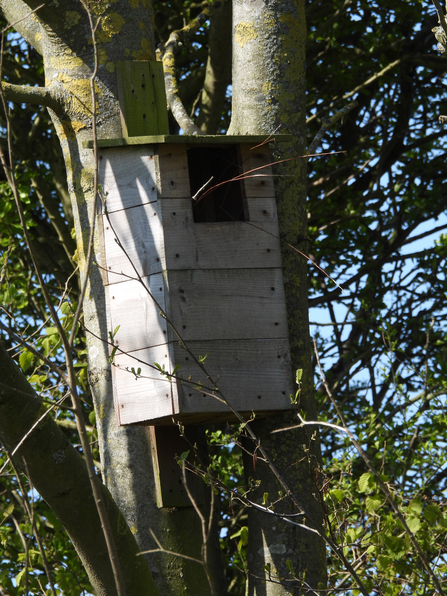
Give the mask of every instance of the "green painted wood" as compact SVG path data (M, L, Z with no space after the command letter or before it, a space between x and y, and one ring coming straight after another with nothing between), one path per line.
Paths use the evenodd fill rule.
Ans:
M149 66L152 78L155 99L155 103L157 108L157 112L158 134L163 135L169 135L169 127L167 103L165 85L164 79L163 66L161 62L152 61L149 62Z
M123 137L130 138L140 135L154 135L167 134L169 130L166 97L164 90L164 83L162 63L142 61L119 61L116 68L118 91L120 105Z
M246 135L169 135L161 134L159 135L137 136L131 136L126 138L106 139L98 139L97 143L98 147L107 147L120 146L166 144L170 143L194 145L198 144L205 145L211 145L249 143L249 144L264 143L269 139L269 135L258 135L254 136ZM291 142L295 139L293 135L281 135L275 134L271 139L272 142ZM93 148L93 141L84 141L83 146L87 148Z

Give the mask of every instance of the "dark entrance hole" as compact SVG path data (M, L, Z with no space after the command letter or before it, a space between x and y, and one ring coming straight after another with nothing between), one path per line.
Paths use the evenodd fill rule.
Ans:
M232 180L241 173L238 147L234 145L229 146L190 148L187 153L191 194L193 198L193 213L195 222L216 222L245 221L244 205L241 180Z

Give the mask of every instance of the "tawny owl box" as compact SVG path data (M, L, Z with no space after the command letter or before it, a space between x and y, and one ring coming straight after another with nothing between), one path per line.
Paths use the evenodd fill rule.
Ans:
M100 183L105 199L103 210L103 250L102 263L108 303L108 324L111 332L117 329L112 371L116 412L120 424L186 424L235 420L234 414L221 397L228 401L233 409L247 416L254 412L262 415L291 408L292 379L277 216L269 148L264 137L198 136L157 135L99 142Z

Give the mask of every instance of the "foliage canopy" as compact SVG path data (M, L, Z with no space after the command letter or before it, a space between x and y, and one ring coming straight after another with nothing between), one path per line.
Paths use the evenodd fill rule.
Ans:
M319 149L331 155L309 161L308 239L304 251L327 273L309 264L311 323L316 346L332 398L395 501L441 584L447 579L446 438L447 341L445 319L447 240L445 162L446 129L437 122L445 107L447 58L438 53L431 29L437 25L435 10L428 1L316 0L306 6L309 33L307 49L308 138L309 146L322 120L355 99L357 106L325 135ZM372 471L368 470L349 438L329 427L320 428L324 465L321 474L327 533L343 550L371 594L432 594L434 585ZM15 171L25 216L48 287L66 329L70 328L79 290L74 270L76 263L73 222L60 147L45 108L8 103ZM41 593L47 582L44 562L35 537L39 534L54 584L66 594L83 594L91 589L76 554L53 513L21 476L7 465L0 480L1 541L0 584L8 594ZM1 305L1 338L48 408L66 395L66 387L47 366L17 343L20 336L63 369L60 340L51 323L21 232L9 186L3 176L0 181ZM226 132L230 118L230 56L222 50L222 82L216 93L214 118L206 120L203 87L210 46L218 58L213 27L231 36L229 19L218 12L212 25L203 27L177 57L180 94L186 108L208 132ZM246 510L223 493L220 510L221 544L227 564L226 577L229 594L244 594ZM11 30L7 31L2 69L3 79L9 83L44 86L41 57ZM243 482L240 452L227 446L238 439L235 429L217 429L209 433L214 472L231 489ZM165 42L170 33L195 17L202 6L191 2L156 2L156 41ZM86 420L96 459L94 417L86 374L85 346L81 335L74 349ZM323 386L315 358L319 421L341 424L333 404ZM329 586L359 593L339 561L329 553ZM71 411L62 403L54 409L56 420L75 446L78 442ZM2 133L6 130L5 114L1 114ZM7 154L4 133L0 141ZM343 287L334 286L326 274Z

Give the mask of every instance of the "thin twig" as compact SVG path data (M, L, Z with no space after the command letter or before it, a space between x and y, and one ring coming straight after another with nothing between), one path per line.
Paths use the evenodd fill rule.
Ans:
M24 461L25 472L27 475L30 485L29 491L25 491L20 474L14 466L14 463L10 457L11 464L18 481L22 495L23 502L24 504L35 535L42 561L53 596L57 596L48 562L40 535L37 528L34 512L29 502L28 493L33 494L33 487L31 483L28 467L25 460Z
M308 154L314 153L319 145L325 133L329 131L336 122L341 119L345 116L356 107L358 106L358 102L354 101L337 111L332 117L328 118L322 118L322 124L319 130L308 149Z
M383 76L390 70L402 62L403 58L399 58L388 65L380 71L372 76L366 81L355 87L352 91L347 93L333 101L327 106L323 108L313 115L307 119L307 124L320 116L321 114L326 112L337 105L342 101L348 99L365 87L376 81L379 78Z
M185 470L185 462L183 459L182 464L182 474L183 484L194 509L200 520L202 532L202 558L204 570L213 596L217 596L217 592L215 588L209 568L208 559L208 544L211 530L214 504L214 492L211 486L210 517L208 521L208 527L204 516L196 502L189 488L187 481Z
M47 410L45 412L33 425L22 438L19 442L15 447L11 453L12 458L22 445L34 430L46 416L48 416L50 412L61 404L62 404L65 399L71 394L68 392ZM9 461L9 457L0 469L0 475L6 467ZM3 386L3 383L0 382L0 386ZM7 387L9 391L12 388Z
M152 529L149 530L151 534L158 547L157 549L152 549L144 551L137 553L137 555L149 554L154 553L160 552L166 554L172 555L178 557L195 562L203 566L203 561L186 555L165 549L160 543Z

